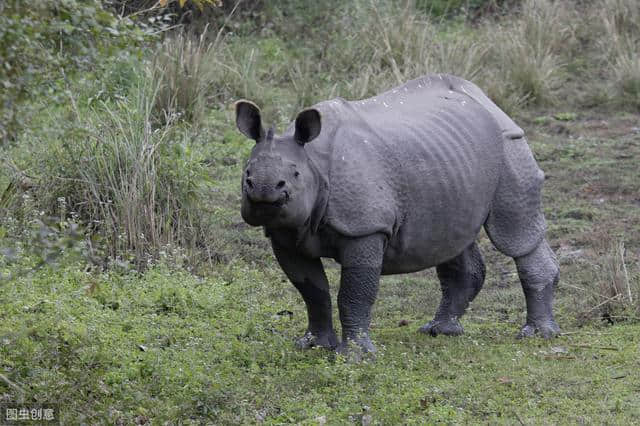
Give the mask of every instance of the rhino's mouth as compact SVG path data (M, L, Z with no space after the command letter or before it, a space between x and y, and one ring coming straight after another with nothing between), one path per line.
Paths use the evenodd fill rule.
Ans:
M286 205L290 198L289 194L286 190L279 199L273 202L255 201L250 200L251 210L257 214L266 216L276 214L282 207Z

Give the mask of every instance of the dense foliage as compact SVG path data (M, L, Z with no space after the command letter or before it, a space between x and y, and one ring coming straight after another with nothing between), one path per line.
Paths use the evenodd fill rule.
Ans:
M45 0L30 2L19 0L8 0L0 3L0 56L2 63L0 70L0 84L3 88L0 97L0 144L15 140L19 132L37 111L26 107L25 103L46 97L49 102L61 102L60 94L65 75L79 70L89 72L101 67L103 58L129 54L124 47L136 45L143 40L143 31L128 19L119 19L112 13L104 8L101 0Z

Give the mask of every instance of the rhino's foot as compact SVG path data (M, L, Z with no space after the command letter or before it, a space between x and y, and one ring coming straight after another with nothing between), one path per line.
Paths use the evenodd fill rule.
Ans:
M329 332L319 333L312 333L311 331L307 331L303 336L297 339L295 343L297 348L302 349L307 349L315 347L322 347L328 349L335 349L338 345L338 341L337 337L333 331Z
M462 335L464 331L462 326L456 317L444 320L438 320L434 319L419 329L420 332L434 336L440 335L455 336Z
M359 362L366 358L373 359L377 350L375 346L367 335L361 337L344 339L336 348L336 352L344 356L349 362Z
M528 322L523 326L517 336L518 339L532 337L538 335L545 339L549 339L557 336L561 333L559 327L553 319L549 320L536 322Z

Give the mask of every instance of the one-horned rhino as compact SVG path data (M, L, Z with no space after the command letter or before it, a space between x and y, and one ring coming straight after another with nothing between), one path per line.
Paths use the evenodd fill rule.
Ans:
M522 130L475 85L460 78L444 74L421 77L372 98L356 101L337 99L321 102L301 112L281 136L264 130L258 106L248 101L236 102L237 129L256 142L243 173L241 215L249 225L264 227L280 266L304 299L308 313L308 329L296 343L300 348L319 346L344 350L351 341L368 353L376 350L369 337L370 318L381 274L407 273L435 266L443 294L435 318L419 330L434 335L458 335L464 332L459 320L484 283L485 267L475 241L482 226L498 250L514 259L526 300L527 318L518 335L552 337L560 332L552 313L554 290L558 281L558 264L545 238L546 223L541 209L541 188L545 177L533 157ZM337 298L342 331L342 344L338 341L333 326L329 287L320 258L334 258L341 266L340 290Z

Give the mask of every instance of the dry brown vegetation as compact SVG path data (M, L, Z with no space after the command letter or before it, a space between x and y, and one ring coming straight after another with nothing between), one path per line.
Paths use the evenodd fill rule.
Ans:
M423 74L441 72L456 74L476 82L506 111L513 113L529 105L556 105L636 108L640 70L638 14L640 7L634 0L600 0L578 6L570 1L526 0L506 16L488 17L470 27L455 21L439 21L417 12L411 2L381 2L358 0L338 10L323 39L308 41L309 45L289 45L275 33L254 43L239 44L235 38L221 39L219 32L209 47L187 40L181 35L175 40L164 45L157 56L178 58L184 51L175 44L200 45L195 51L204 57L195 61L217 71L202 72L198 86L210 89L199 91L199 95L222 102L248 95L271 104L272 95L278 95L278 102L285 113L276 116L287 118L298 108L323 98L341 96L352 99L364 97ZM175 84L191 85L190 64L195 59L191 55L184 67L169 67L165 78L175 93L182 93Z

